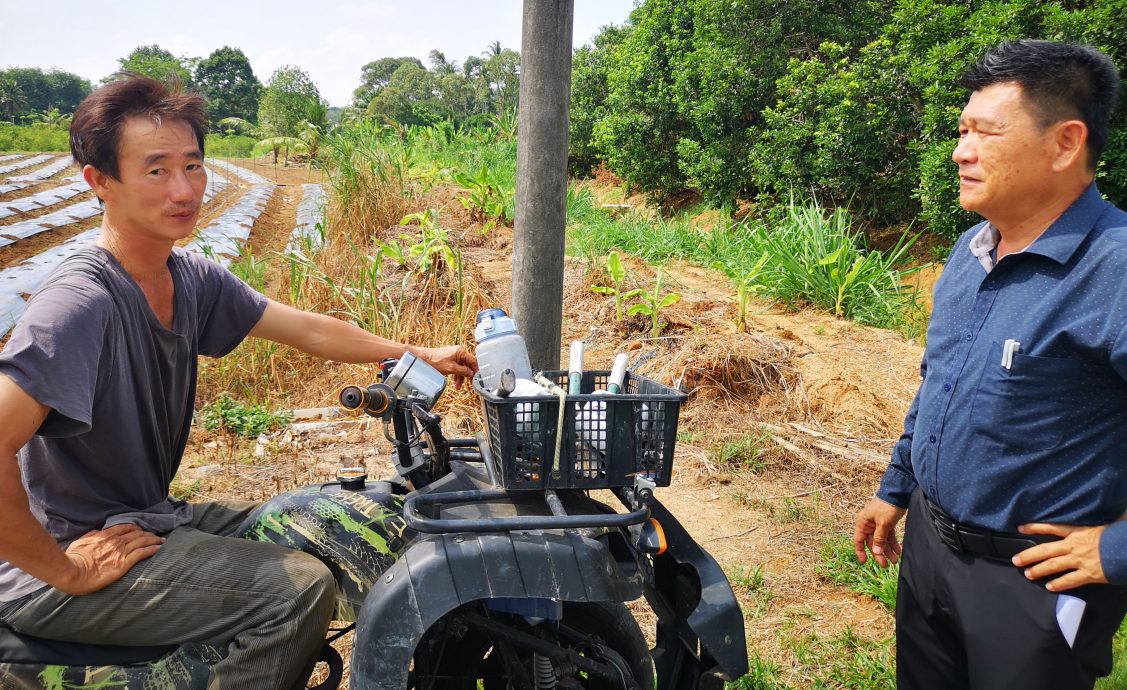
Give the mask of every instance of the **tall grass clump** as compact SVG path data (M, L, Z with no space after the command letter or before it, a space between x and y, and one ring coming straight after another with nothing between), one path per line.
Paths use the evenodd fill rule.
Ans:
M904 234L892 249L886 252L868 249L864 235L851 229L852 219L848 211L840 207L828 212L816 200L801 205L792 201L787 206L784 220L768 232L758 227L748 235L748 248L755 261L764 252L770 256L763 270L762 281L769 293L791 307L813 306L864 324L889 328L898 326L905 313L915 302L917 292L904 280L913 269L900 269L915 238Z
M343 237L360 246L368 244L374 234L383 229L396 226L402 217L416 210L423 189L419 179L411 169L417 158L411 142L394 136L387 127L370 120L364 120L350 126L338 127L322 146L322 161L331 172L330 178L331 196L328 215L333 237Z

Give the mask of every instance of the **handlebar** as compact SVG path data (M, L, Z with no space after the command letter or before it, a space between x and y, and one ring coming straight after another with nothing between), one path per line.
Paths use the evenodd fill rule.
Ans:
M372 417L381 417L388 413L396 398L394 391L384 383L375 383L365 388L354 385L346 386L340 390L339 400L342 407L351 411L361 410Z

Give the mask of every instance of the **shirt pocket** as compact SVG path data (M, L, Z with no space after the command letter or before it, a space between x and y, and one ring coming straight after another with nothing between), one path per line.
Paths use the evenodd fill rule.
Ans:
M1009 448L1017 450L1047 450L1058 446L1066 433L1082 423L1093 402L1086 392L1091 390L1089 383L1101 376L1101 368L1087 361L1073 358L1034 356L1015 353L1009 370L1001 365L1002 345L994 341L973 400L971 414L971 426L976 432Z

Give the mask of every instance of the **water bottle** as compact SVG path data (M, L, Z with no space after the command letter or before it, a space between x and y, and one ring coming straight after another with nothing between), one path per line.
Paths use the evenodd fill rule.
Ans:
M474 333L477 344L475 353L478 363L483 387L487 390L495 389L500 381L500 375L506 369L511 369L518 379L532 379L532 371L525 343L517 331L517 325L501 308L484 309L478 313Z

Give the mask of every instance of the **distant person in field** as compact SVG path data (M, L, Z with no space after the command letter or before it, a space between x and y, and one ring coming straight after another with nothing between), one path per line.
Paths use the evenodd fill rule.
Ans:
M334 580L326 566L312 556L273 545L229 538L256 504L232 501L189 504L168 495L191 427L199 355L223 357L249 335L289 345L322 358L357 363L402 356L407 348L330 317L303 312L265 298L214 262L175 246L194 232L208 176L204 168L205 100L145 77L127 75L95 91L77 109L71 129L71 152L105 211L99 240L69 257L32 298L0 358L0 620L26 635L84 643L152 646L196 641L227 647L228 655L213 668L209 687L277 689L304 688L324 638L334 604ZM472 376L477 362L462 347L409 348L444 373L460 378Z
M959 142L952 156L958 167L961 206L986 218L958 239L934 292L934 305L921 372L924 378L877 494L857 515L854 539L858 559L866 561L866 547L881 566L897 562L901 550L894 529L908 510L896 607L898 688L1059 690L1089 688L1112 668L1112 638L1127 611L1127 522L1119 521L1127 503L1127 214L1102 199L1093 179L1121 87L1117 70L1107 56L1090 47L1025 39L992 48L959 82L971 92L959 121Z

